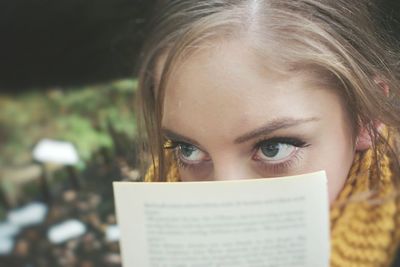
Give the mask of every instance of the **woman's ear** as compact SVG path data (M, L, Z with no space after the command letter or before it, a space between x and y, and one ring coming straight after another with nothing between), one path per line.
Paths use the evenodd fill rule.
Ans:
M370 133L365 125L361 127L356 138L356 140L355 147L356 151L364 151L368 149L372 146L372 139Z
M356 142L355 147L356 151L363 151L369 149L372 145L372 136L370 136L374 133L368 130L368 126L364 124L360 129L358 134L356 138ZM385 96L389 96L389 87L387 83L386 83L381 79L377 77L374 80L377 85L379 85L380 88ZM384 124L378 120L374 120L371 125L376 131L380 133L384 126Z
M363 125L360 129L356 138L355 147L356 151L364 151L372 147L372 139L375 131L381 134L384 127L384 124L378 120L374 120L372 123L372 127L376 130L374 131L369 131L367 125Z

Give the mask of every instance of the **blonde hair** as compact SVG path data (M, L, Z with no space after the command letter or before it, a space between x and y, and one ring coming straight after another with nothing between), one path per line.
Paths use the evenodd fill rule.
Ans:
M373 15L377 14L374 5L368 0L349 1L344 0L197 0L160 1L159 11L154 20L153 29L144 47L139 75L139 124L142 130L145 155L151 155L154 164L157 181L164 181L167 164L163 147L164 140L161 131L161 122L165 90L168 79L179 62L207 43L217 39L240 39L266 63L274 62L277 70L288 73L293 72L308 71L319 79L327 82L341 94L352 117L356 132L361 125L368 128L374 144L388 141L377 130L373 122L378 120L385 124L397 136L400 123L399 81L400 77L395 65L400 62L398 52L393 45L376 26ZM161 73L157 74L157 67L162 57L163 61ZM389 95L383 93L382 84L390 88ZM375 165L379 170L379 159Z

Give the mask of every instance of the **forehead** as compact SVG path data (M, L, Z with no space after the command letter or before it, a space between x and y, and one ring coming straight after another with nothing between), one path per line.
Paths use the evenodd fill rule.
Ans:
M239 42L217 43L215 46L200 50L189 57L176 68L172 74L166 88L162 126L192 136L202 132L209 132L227 139L234 132L238 134L252 129L268 121L283 117L299 118L308 117L313 117L327 111L330 105L337 105L337 96L330 90L321 90L311 75L304 74L286 75L274 71L274 63L262 65L252 52Z

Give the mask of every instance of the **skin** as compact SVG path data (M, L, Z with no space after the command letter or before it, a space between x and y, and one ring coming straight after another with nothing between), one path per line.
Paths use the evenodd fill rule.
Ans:
M172 141L170 148L174 150L180 166L179 170L182 181L225 180L274 177L302 174L321 170L325 170L328 178L329 200L331 204L338 195L347 177L355 155L353 127L342 100L335 90L315 81L312 76L306 73L301 73L285 76L262 66L254 55L239 41L219 42L219 43L197 52L185 60L171 77L166 89L162 125L165 137Z

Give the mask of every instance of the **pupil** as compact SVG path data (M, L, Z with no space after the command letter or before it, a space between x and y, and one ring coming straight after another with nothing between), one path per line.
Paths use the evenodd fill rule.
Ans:
M182 144L180 148L181 152L184 157L190 157L194 151L196 149L193 146L189 145Z
M268 144L261 147L261 150L264 155L268 157L274 157L279 153L280 145L279 143L271 143L273 144Z

